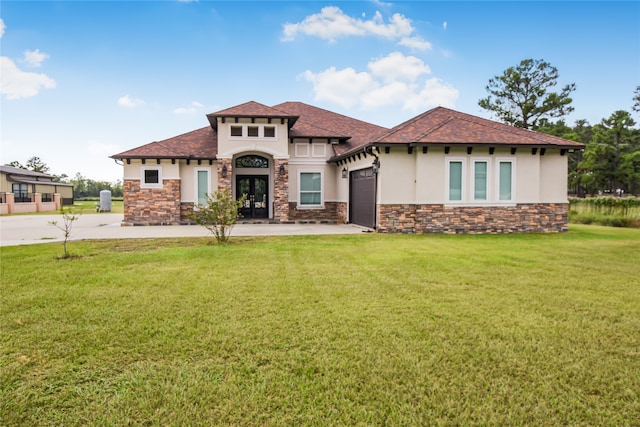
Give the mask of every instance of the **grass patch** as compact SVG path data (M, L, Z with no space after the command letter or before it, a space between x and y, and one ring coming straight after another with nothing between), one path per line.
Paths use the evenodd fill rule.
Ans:
M640 265L640 230L572 225L570 233L496 236L412 236L382 235L234 238L228 246L209 245L210 238L74 242L75 260L57 261L58 245L2 247L0 417L4 425L464 425L632 425L640 413Z

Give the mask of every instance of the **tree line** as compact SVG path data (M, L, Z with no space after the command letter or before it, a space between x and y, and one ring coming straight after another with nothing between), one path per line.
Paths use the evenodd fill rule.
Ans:
M614 111L610 116L593 125L583 119L576 121L572 127L560 118L574 111L570 94L577 89L575 83L567 84L557 92L551 90L556 87L559 76L557 68L543 60L525 59L514 67L510 67L500 75L491 78L486 88L489 95L478 102L479 106L490 111L504 123L557 136L585 144L585 150L569 154L568 170L569 192L578 196L604 194L617 195L640 194L640 132L629 111L621 110ZM640 113L640 85L631 96L631 112Z
M43 160L36 156L32 156L23 166L20 162L12 161L6 165L10 166L41 173L48 174L54 177L53 181L63 183L72 184L74 187L74 198L77 199L99 197L100 190L110 190L112 197L123 197L123 186L122 181L118 180L114 182L95 180L85 177L79 172L72 178L65 174L50 174L50 168Z

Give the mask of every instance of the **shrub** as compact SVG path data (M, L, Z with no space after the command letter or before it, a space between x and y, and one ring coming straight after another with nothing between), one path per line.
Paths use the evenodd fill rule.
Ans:
M230 189L225 189L209 195L205 205L196 205L189 216L193 221L209 230L215 237L218 243L224 243L228 242L231 231L239 215L238 211L245 199L244 195L239 199L234 199Z

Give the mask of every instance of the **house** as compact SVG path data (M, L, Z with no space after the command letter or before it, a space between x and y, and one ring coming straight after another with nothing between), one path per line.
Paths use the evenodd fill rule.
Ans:
M244 219L280 223L304 221L352 223L375 229L380 232L409 233L489 233L563 231L567 229L567 152L584 148L579 143L498 123L441 107L435 108L390 129L299 102L289 102L269 107L252 101L207 115L208 126L171 138L151 143L111 156L124 166L124 225L188 223L188 213L195 205L204 203L208 193L229 187L236 197L247 196L240 212Z
M0 214L57 211L62 204L73 204L73 185L53 181L56 177L46 174L9 166L0 166Z

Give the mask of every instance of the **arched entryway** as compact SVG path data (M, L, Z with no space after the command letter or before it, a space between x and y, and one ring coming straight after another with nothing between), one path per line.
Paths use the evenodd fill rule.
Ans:
M272 167L269 159L258 154L247 154L240 155L234 159L235 185L235 195L238 200L244 195L245 199L239 211L243 218L248 219L262 219L270 217L270 179Z

